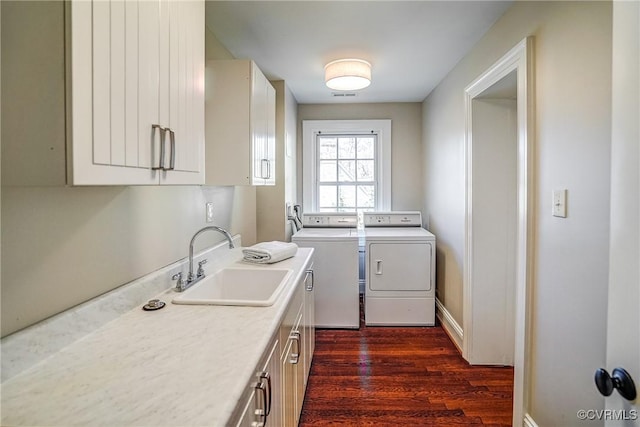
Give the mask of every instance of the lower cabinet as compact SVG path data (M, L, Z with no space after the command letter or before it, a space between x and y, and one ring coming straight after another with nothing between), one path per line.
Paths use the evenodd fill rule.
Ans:
M251 390L249 397L242 402L239 421L229 424L239 427L296 427L299 421L315 345L313 270L309 269L297 285L294 294L282 320L278 331L268 346L260 363L256 368L256 375L250 386Z
M251 385L251 393L248 399L246 399L240 418L236 425L238 427L251 427L278 426L282 426L282 397L281 390L282 380L280 366L280 361L278 356L279 350L279 341L276 337L270 344L267 352L260 364L256 372L255 379Z
M284 394L283 403L283 426L297 426L303 401L304 393L304 386L303 382L304 372L303 354L304 350L302 330L301 329L303 313L303 307L300 306L293 326L290 330L288 338L280 359L283 379L283 390Z

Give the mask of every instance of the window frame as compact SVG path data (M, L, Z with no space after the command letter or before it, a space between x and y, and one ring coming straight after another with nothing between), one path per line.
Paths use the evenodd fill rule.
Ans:
M360 135L373 134L377 136L375 149L376 157L375 162L376 180L376 197L374 211L391 211L391 119L382 120L303 120L303 209L307 212L318 212L318 175L317 165L319 165L317 135Z

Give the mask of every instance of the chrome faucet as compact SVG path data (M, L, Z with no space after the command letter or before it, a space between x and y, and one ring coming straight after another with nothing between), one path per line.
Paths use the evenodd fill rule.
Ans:
M230 233L226 230L217 226L207 226L196 232L192 238L189 245L189 270L187 278L183 279L181 271L172 277L173 280L177 280L176 289L177 291L182 292L205 277L204 270L202 265L206 263L206 259L199 262L196 274L193 273L193 259L194 243L197 237L204 232L209 230L216 231L224 235L228 241L230 250L235 247Z

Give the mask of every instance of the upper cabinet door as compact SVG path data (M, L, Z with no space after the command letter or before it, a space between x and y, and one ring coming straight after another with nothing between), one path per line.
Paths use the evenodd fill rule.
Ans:
M75 185L104 185L157 184L159 177L150 170L150 131L145 142L140 137L142 132L137 121L133 124L130 118L138 116L138 111L145 111L143 99L132 105L127 92L139 93L137 74L132 79L132 68L140 65L139 72L144 72L145 57L141 56L139 61L127 61L126 56L148 51L147 47L138 42L138 30L144 26L145 8L133 8L141 20L133 19L131 3L122 1L73 1L66 4L69 26L67 30L68 57L66 78L68 89L67 117L68 125L67 144L69 156L67 165L68 183ZM136 30L131 34L132 25ZM132 158L133 151L137 155Z
M252 174L252 185L275 185L275 90L260 70L254 64L252 76L251 130L253 151Z
M70 101L71 134L69 139L71 158L70 183L76 185L203 184L204 172L204 1L161 1L99 0L88 2L79 0L70 2L70 72L68 79L71 88Z
M275 147L276 143L275 139L276 131L275 127L276 125L276 109L275 90L271 84L266 80L267 94L267 106L266 104L267 112L267 120L265 144L266 146L266 156L269 163L269 172L263 184L266 185L276 185L276 149Z
M167 126L174 132L175 156L173 170L161 173L162 182L170 184L204 184L204 54L205 28L204 17L205 13L203 1L168 1L169 20L169 35L168 98L168 119Z
M251 113L250 127L251 127L252 152L252 184L262 184L264 179L268 178L270 171L267 155L267 86L268 82L259 69L254 65L252 72L251 98L252 100L250 109Z

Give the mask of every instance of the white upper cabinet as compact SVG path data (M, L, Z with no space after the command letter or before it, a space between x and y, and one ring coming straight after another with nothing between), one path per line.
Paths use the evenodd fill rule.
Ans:
M254 62L249 60L213 60L207 62L206 71L205 127L206 131L206 185L275 185L275 90Z
M67 14L70 24L66 34L69 52L67 72L69 106L67 111L69 161L67 165L69 184L77 185L204 184L204 1L133 0L89 1L79 0L70 2Z

